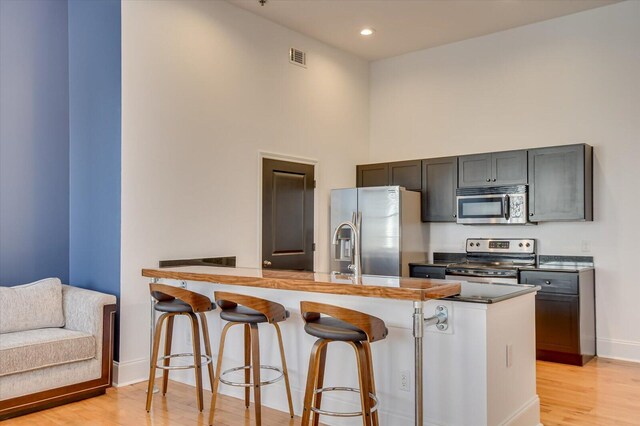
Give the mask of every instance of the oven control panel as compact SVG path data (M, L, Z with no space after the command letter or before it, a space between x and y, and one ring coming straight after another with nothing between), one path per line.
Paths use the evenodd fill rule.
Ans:
M507 253L530 254L535 254L535 239L467 239L466 246L467 253Z

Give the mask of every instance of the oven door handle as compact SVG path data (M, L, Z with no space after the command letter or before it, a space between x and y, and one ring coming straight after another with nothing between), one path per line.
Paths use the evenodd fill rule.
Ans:
M510 219L510 198L508 194L504 194L506 195L503 195L503 209L505 221Z

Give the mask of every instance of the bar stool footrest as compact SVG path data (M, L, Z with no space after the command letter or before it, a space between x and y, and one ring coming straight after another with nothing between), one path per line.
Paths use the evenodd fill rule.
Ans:
M219 376L219 381L227 385L239 387L254 387L253 381L248 383L233 381L225 379L224 380L224 376L231 373L242 370L252 370L253 366L240 366L232 368L223 371ZM261 381L259 386L263 386L275 383L284 378L284 374L282 368L268 365L260 365L260 369L271 370L280 373L279 376L269 380Z
M174 370L191 369L195 368L195 364L171 366L172 365L165 366L160 364L163 360L182 357L192 357L195 355L192 353L179 353L165 356L159 357L155 367L159 369L168 370ZM200 364L201 367L208 364L212 363L212 358L207 355L201 355L201 359L203 359Z
M358 412L335 412L319 409L321 408L310 407L311 411L320 415L324 415L336 417L357 417L363 415L362 411ZM314 394L325 392L342 391L346 391L360 394L360 389L356 388L348 387L324 387L326 388L316 389ZM379 400L375 394L369 392L369 397L376 403L371 407L370 412L372 413L378 409Z

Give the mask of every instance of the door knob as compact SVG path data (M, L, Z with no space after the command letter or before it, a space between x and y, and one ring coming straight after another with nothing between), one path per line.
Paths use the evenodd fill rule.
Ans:
M272 263L270 261L266 260L263 261L263 266L268 267L272 265Z

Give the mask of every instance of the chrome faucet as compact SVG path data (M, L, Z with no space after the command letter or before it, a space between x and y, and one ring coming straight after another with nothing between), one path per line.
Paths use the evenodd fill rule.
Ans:
M338 244L338 236L341 229L348 226L351 230L351 238L353 246L353 255L352 264L348 268L353 274L356 279L361 276L361 268L360 245L359 226L360 218L359 214L354 213L352 221L345 221L340 223L336 228L333 235L332 242L333 246Z

